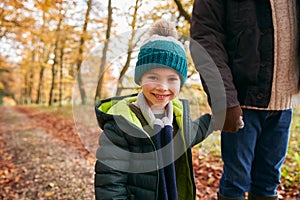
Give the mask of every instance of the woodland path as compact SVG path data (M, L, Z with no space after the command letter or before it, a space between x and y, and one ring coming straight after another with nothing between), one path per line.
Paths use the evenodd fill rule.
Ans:
M77 145L78 141L73 138L75 130L71 120L59 121L41 113L29 113L30 110L20 107L7 107L1 106L0 121L0 153L1 157L0 162L0 199L57 199L61 200L74 199L94 199L93 176L93 165L91 156ZM64 133L69 135L68 138L63 134L58 133Z

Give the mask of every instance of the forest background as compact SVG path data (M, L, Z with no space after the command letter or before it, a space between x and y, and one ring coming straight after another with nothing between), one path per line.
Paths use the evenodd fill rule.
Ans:
M133 0L129 1L113 0L18 0L2 0L0 4L0 104L17 108L38 110L45 113L59 112L65 118L73 119L75 123L77 132L85 148L90 152L94 152L96 147L94 134L98 134L97 130L92 133L87 130L94 130L97 125L94 118L93 105L101 99L118 95L123 95L138 91L138 87L133 80L133 70L137 55L138 48L142 43L148 28L157 19L164 18L173 22L180 34L179 38L188 51L190 21L193 1L189 0L168 0L164 1L152 0ZM300 183L300 108L295 108L287 160L284 164L281 189L283 197L288 196L295 199L299 197ZM181 97L188 99L191 103L192 117L196 117L205 112L209 112L206 97L203 91L199 77L188 53L189 69L187 83L181 91ZM198 151L217 158L220 163L219 134L217 133L201 146ZM0 177L5 184L8 175L4 173L4 164L0 166ZM9 159L2 154L1 160ZM0 133L4 135L4 130Z

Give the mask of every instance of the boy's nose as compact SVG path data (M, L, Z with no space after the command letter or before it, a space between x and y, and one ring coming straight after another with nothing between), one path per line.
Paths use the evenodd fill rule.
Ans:
M167 90L168 89L168 85L162 82L163 83L158 83L156 84L156 88L159 90Z

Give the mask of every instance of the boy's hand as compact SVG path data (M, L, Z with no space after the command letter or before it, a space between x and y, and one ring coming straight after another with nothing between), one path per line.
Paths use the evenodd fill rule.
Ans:
M240 106L234 106L236 107L227 108L225 120L223 128L223 131L228 132L234 133L238 131L241 127L241 122L242 110Z

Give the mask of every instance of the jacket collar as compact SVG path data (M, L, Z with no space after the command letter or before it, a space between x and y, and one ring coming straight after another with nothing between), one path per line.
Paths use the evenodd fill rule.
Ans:
M135 102L137 99L137 93L129 95L114 97L103 100L102 100L95 106L95 110L98 123L102 129L104 125L107 120L111 120L115 116L122 116L128 121L134 124L140 128L142 128L142 126L140 122L133 112L131 110L128 105L129 104ZM189 112L186 110L184 114L183 110L185 106L183 105L188 103L179 99L175 98L176 99L172 100L173 110L177 123L179 127L182 127L182 122L183 122L182 118L184 117L183 115L189 116Z

